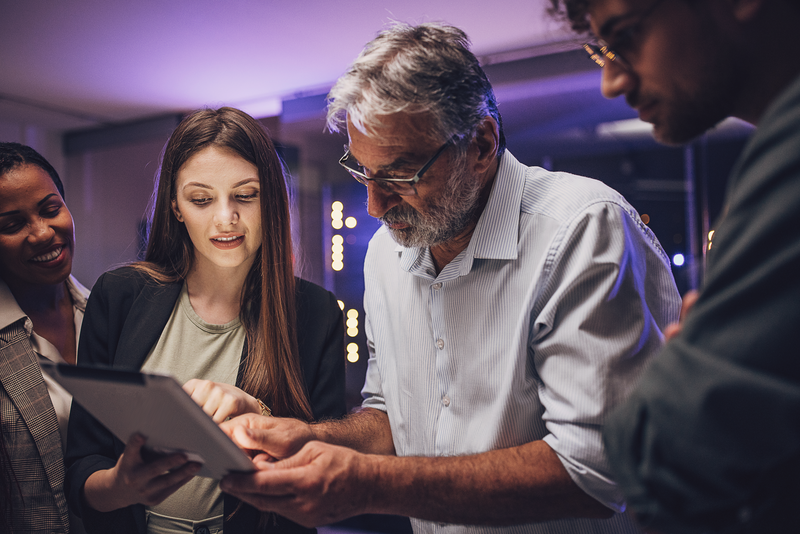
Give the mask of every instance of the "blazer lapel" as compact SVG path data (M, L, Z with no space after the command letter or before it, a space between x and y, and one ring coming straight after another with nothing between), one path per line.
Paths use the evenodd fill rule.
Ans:
M114 367L135 371L139 371L149 352L157 342L173 311L182 287L181 283L162 285L148 282L136 298L129 312L120 335L118 347L116 351Z
M52 490L64 527L64 532L68 531L69 518L67 505L63 489L65 475L61 439L58 422L38 360L29 343L27 334L23 328L21 320L3 330L0 340L0 379L7 394L21 415L36 445Z

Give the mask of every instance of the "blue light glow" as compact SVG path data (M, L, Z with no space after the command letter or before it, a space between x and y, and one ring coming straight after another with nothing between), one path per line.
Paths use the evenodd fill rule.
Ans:
M684 265L685 261L684 255L679 253L678 253L673 256L673 263L674 265L679 267L683 265Z

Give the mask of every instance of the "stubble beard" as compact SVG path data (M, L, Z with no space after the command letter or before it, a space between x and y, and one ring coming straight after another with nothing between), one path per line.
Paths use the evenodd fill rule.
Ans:
M744 77L736 55L726 51L721 53L717 51L707 63L707 68L699 68L700 73L693 81L694 90L687 90L677 85L673 86L671 97L663 101L664 107L662 120L654 124L653 135L658 142L669 145L679 145L684 144L703 134L734 113L741 92L741 81Z
M729 93L723 92L713 96L710 91L702 91L709 94L694 95L694 97L684 96L666 106L664 120L654 123L653 136L660 143L673 146L682 145L704 134L730 115L733 109L733 99Z
M405 247L431 247L448 242L463 232L479 215L481 188L480 181L468 175L464 165L459 165L459 169L448 179L444 192L439 197L428 200L423 213L405 204L396 206L389 210L379 219L386 224L406 224L407 228L395 229L386 226L396 242Z

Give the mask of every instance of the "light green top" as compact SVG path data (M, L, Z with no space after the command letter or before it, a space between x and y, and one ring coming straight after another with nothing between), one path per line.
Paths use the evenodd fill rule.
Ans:
M185 282L169 320L158 341L145 360L142 371L171 374L181 385L193 378L204 379L235 385L245 339L245 331L238 317L225 325L215 325L203 321L192 308ZM216 480L196 477L158 505L147 508L158 514L197 521L220 515L223 511L223 499Z

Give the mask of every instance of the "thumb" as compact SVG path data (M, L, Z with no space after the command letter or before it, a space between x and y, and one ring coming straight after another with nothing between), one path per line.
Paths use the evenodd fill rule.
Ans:
M314 460L320 456L321 451L317 450L310 444L305 444L298 452L291 456L276 462L270 462L271 468L276 469L288 469L304 467L314 462Z
M270 440L269 432L264 430L249 428L242 426L238 426L233 428L230 436L237 445L241 448L252 450L257 450L269 452Z
M119 461L120 464L130 466L137 464L142 462L141 451L146 442L146 439L142 434L136 433L131 436Z

